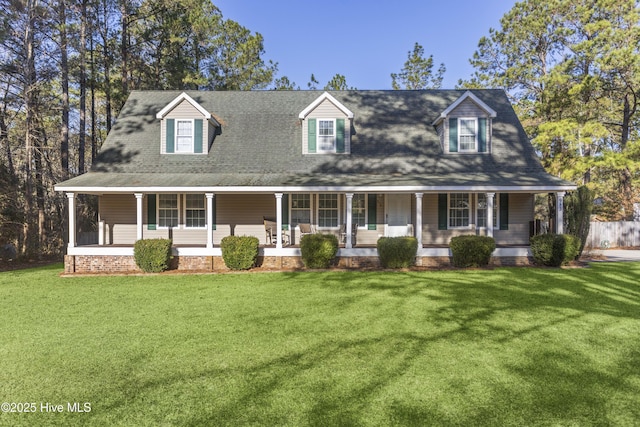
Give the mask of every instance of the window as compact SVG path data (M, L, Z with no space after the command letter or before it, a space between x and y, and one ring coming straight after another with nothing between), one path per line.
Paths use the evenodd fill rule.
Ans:
M449 195L449 228L460 228L469 226L470 211L469 206L469 193L453 193Z
M318 119L318 152L331 152L335 151L335 120L331 119Z
M338 227L338 194L320 194L318 198L318 227L334 228Z
M176 120L176 136L175 153L194 153L194 148L193 143L194 137L193 133L194 125L193 120Z
M296 227L299 223L310 224L311 222L311 213L310 194L290 194L291 204L291 216L290 221L292 227Z
M480 228L486 228L487 224L487 201L485 193L478 193L477 210L477 226ZM493 228L497 228L498 220L498 197L494 196L493 215Z
M365 194L354 194L352 201L352 224L356 224L360 227L365 226L366 222L366 199Z
M202 228L206 227L205 202L205 198L200 194L187 194L185 198L185 228Z
M477 127L477 119L469 119L459 118L459 146L461 152L477 151L476 145Z
M175 194L160 194L158 197L158 223L159 227L169 228L170 227L177 227L179 222L178 215L178 196Z

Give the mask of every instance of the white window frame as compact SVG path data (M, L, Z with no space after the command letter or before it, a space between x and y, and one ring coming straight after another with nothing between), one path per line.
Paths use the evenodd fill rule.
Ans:
M322 230L335 230L339 229L341 221L341 199L342 199L338 193L319 193L318 196L317 206L316 207L317 229ZM337 215L336 226L326 226L320 225L320 221L321 217L320 213L321 209L324 210L335 210ZM328 208L321 208L321 196L327 196L325 195L336 196L336 208L326 209Z
M195 138L195 119L175 119L175 124L174 147L174 152L180 154L194 154ZM179 127L180 129L179 123L186 122L190 123L191 131L190 135L182 135L182 137L190 137L190 148L187 150L180 150L179 147L178 140L181 135L179 135Z
M207 217L206 202L204 194L184 194L182 206L182 210L184 222L184 229L207 229ZM187 224L188 217L187 212L188 210L197 211L202 211L204 214L204 224L201 226L191 226ZM199 196L202 200L202 208L195 209L193 208L188 208L187 204L187 200L189 196Z
M499 194L495 192L493 210L494 210L493 219L494 222L493 229L498 231L500 222L499 221ZM476 222L477 228L481 229L485 229L488 227L479 225L479 212L482 210L487 210L486 205L484 208L480 208L480 196L485 196L485 205L486 203L486 193L477 193L476 200ZM488 215L485 212L485 221Z
M316 153L335 153L336 151L337 130L336 127L336 118L316 118L317 127L316 138L317 142ZM329 135L325 136L321 135L321 122L332 122L333 135ZM322 149L323 145L321 141L323 138L332 139L332 148L328 149Z
M368 193L354 193L352 201L352 223L356 223L355 222L354 210L356 209L355 204L355 200L356 196L363 196L364 201L363 212L364 216L364 220L362 224L358 223L358 229L365 229L369 227L367 223L368 219Z
M478 117L459 117L458 120L458 152L478 152ZM464 150L463 145L462 136L471 136L468 134L462 135L462 121L473 121L474 125L474 144L473 148L468 148Z
M156 211L157 225L157 229L175 229L179 228L180 224L180 199L179 194L171 193L161 193L157 195ZM176 224L173 226L161 225L161 216L160 214L161 210L174 210L174 208L161 208L161 198L164 196L175 196L176 200L176 209L175 207L176 215Z
M471 216L473 207L471 203L471 193L448 193L447 204L447 225L448 229L471 229ZM468 211L467 220L467 225L451 225L454 218L451 214L452 210L461 211L466 210L463 208L451 207L452 200L452 196L459 196L466 195L467 206L466 209Z
M291 227L295 227L300 223L294 222L293 213L295 211L302 211L307 210L307 208L294 208L293 203L294 205L294 200L295 196L307 196L309 201L309 208L308 206L309 216L309 224L313 224L313 197L311 193L292 193L289 197L289 222Z

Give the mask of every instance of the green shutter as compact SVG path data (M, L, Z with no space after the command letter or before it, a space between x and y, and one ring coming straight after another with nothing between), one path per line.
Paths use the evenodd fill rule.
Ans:
M216 215L217 217L216 206L216 199L215 194L212 200L212 230L216 230L216 226L217 220Z
M458 152L458 122L457 118L449 118L449 152Z
M499 226L500 230L509 230L508 222L509 223L509 193L500 193L499 196L500 228Z
M147 197L147 230L156 230L156 194L149 194Z
M336 153L345 153L345 119L336 119Z
M288 194L283 194L281 201L282 205L282 229L285 230L289 230L289 198Z
M174 153L175 149L175 119L166 119L166 146L165 153Z
M368 230L377 230L377 194L368 194L368 216L367 220L368 224Z
M448 206L448 198L446 193L438 194L438 230L447 230L448 228L447 218Z
M487 152L487 118L478 118L478 152Z
M308 153L316 153L316 119L308 119Z
M203 153L203 119L194 119L194 153Z

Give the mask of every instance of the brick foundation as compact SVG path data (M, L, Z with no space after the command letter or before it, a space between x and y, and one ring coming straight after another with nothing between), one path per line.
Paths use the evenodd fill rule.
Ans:
M133 256L102 256L80 255L65 255L64 260L64 274L83 273L121 273L142 272L137 266ZM218 256L177 256L172 258L169 269L174 271L211 272L224 272L231 271L225 264L223 258ZM285 257L279 256L260 256L257 261L257 268L264 270L292 270L305 268L300 257L292 256ZM338 268L355 269L380 268L379 257L370 256L340 257L336 264ZM534 265L532 257L491 257L490 266L530 266ZM450 257L416 257L416 266L430 268L444 268L452 266Z

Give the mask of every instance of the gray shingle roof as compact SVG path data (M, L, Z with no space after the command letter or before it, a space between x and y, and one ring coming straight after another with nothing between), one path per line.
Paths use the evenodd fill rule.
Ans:
M181 93L174 91L132 91L90 172L55 186L60 190L94 187L197 187L378 186L431 188L444 186L465 189L470 186L573 187L573 184L547 174L542 167L504 92L500 90L478 90L472 92L498 113L493 121L492 154L443 154L433 122L446 108L465 92L460 90L428 90L424 91L332 91L332 95L354 113L350 155L327 154L302 155L302 128L298 114L321 95L322 91L187 92L222 124L221 134L216 137L208 155L160 155L160 121L155 114Z

